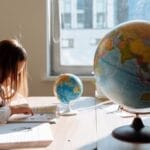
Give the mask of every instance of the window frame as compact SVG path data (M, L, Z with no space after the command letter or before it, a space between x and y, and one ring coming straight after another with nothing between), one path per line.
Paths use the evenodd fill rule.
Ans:
M87 77L93 77L93 66L86 66L82 65L78 66L70 66L60 65L60 42L59 37L60 39L59 26L60 22L59 16L60 16L58 11L57 11L59 7L58 6L58 2L62 0L46 0L47 3L46 4L47 11L46 12L46 21L47 19L46 26L46 37L47 41L46 48L47 49L46 56L46 75L49 79L50 76L56 76L62 73L72 73L76 74L80 76ZM117 16L117 22L114 24L119 24L117 23L118 21L120 22L122 18L121 14L118 13ZM116 11L123 11L119 5L123 5L125 4L121 3L118 5L117 3L119 9ZM127 6L123 7L124 11L127 11ZM54 13L55 15L55 20L53 20L54 18ZM118 0L115 0L116 4ZM107 25L108 27L112 25ZM123 1L126 2L126 0ZM127 13L124 14L127 15Z
M47 43L46 66L46 76L47 78L51 77L56 76L63 73L72 73L80 76L86 79L87 78L93 78L93 67L91 66L86 66L82 65L78 66L72 66L60 65L60 39L59 41L60 34L58 30L59 28L59 12L57 12L58 6L58 4L57 4L59 0L47 0L47 9L46 13L47 13L46 17L47 21L46 25ZM54 18L54 13L55 15L55 20L53 20Z

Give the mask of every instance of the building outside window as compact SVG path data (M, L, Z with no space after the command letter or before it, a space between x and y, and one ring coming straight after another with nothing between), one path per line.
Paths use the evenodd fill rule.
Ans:
M97 46L102 37L108 32L115 26L128 20L141 19L150 21L150 16L149 12L150 8L150 0L91 0L49 0L49 3L51 3L51 10L50 13L53 14L48 16L54 16L54 20L50 19L51 31L50 29L51 45L50 50L53 54L48 62L52 64L48 72L49 76L51 74L55 75L66 72L74 73L82 76L86 76L91 75L94 56ZM64 47L63 42L64 44L64 39L72 39L73 42L73 46ZM59 23L61 25L55 25ZM56 9L52 9L52 7Z

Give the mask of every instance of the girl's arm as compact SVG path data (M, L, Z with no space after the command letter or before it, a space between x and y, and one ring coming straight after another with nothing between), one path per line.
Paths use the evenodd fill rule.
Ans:
M29 114L33 115L32 109L30 108L25 97L18 93L16 93L15 97L12 98L10 106L11 112L11 114Z
M22 107L24 106L20 107L16 107L10 106L11 111L11 115L14 114L29 114L33 115L32 109L29 107Z
M0 107L0 124L4 124L7 123L9 117L14 114L29 114L33 115L32 109L28 107L17 107L17 108L10 106L2 106L4 107Z

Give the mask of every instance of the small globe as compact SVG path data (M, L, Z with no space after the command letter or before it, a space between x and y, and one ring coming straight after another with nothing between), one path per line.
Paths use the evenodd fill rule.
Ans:
M102 91L109 99L114 101L122 106L136 110L146 108L150 108L150 22L141 20L134 21L130 21L122 24L118 26L111 31L103 37L99 44L95 54L94 61L94 70L95 76L97 93L98 92Z
M81 96L83 92L83 85L80 79L80 78L75 75L66 73L67 74L61 74L56 80L54 84L54 94L61 102L65 104L69 104L69 102L75 100Z

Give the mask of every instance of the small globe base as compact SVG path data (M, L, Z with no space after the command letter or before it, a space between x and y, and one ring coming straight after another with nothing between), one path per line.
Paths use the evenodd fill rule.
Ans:
M73 110L72 111L71 104L70 102L67 106L66 110L59 111L59 115L66 116L70 116L77 115L78 111L77 110Z
M131 125L128 125L117 128L112 132L112 135L116 138L120 140L128 142L143 143L150 143L150 127L148 126L144 126L143 122L142 121L139 117L135 117Z
M64 116L71 116L79 114L77 113L79 112L75 110L72 110L68 111L61 111L60 110L59 115Z

